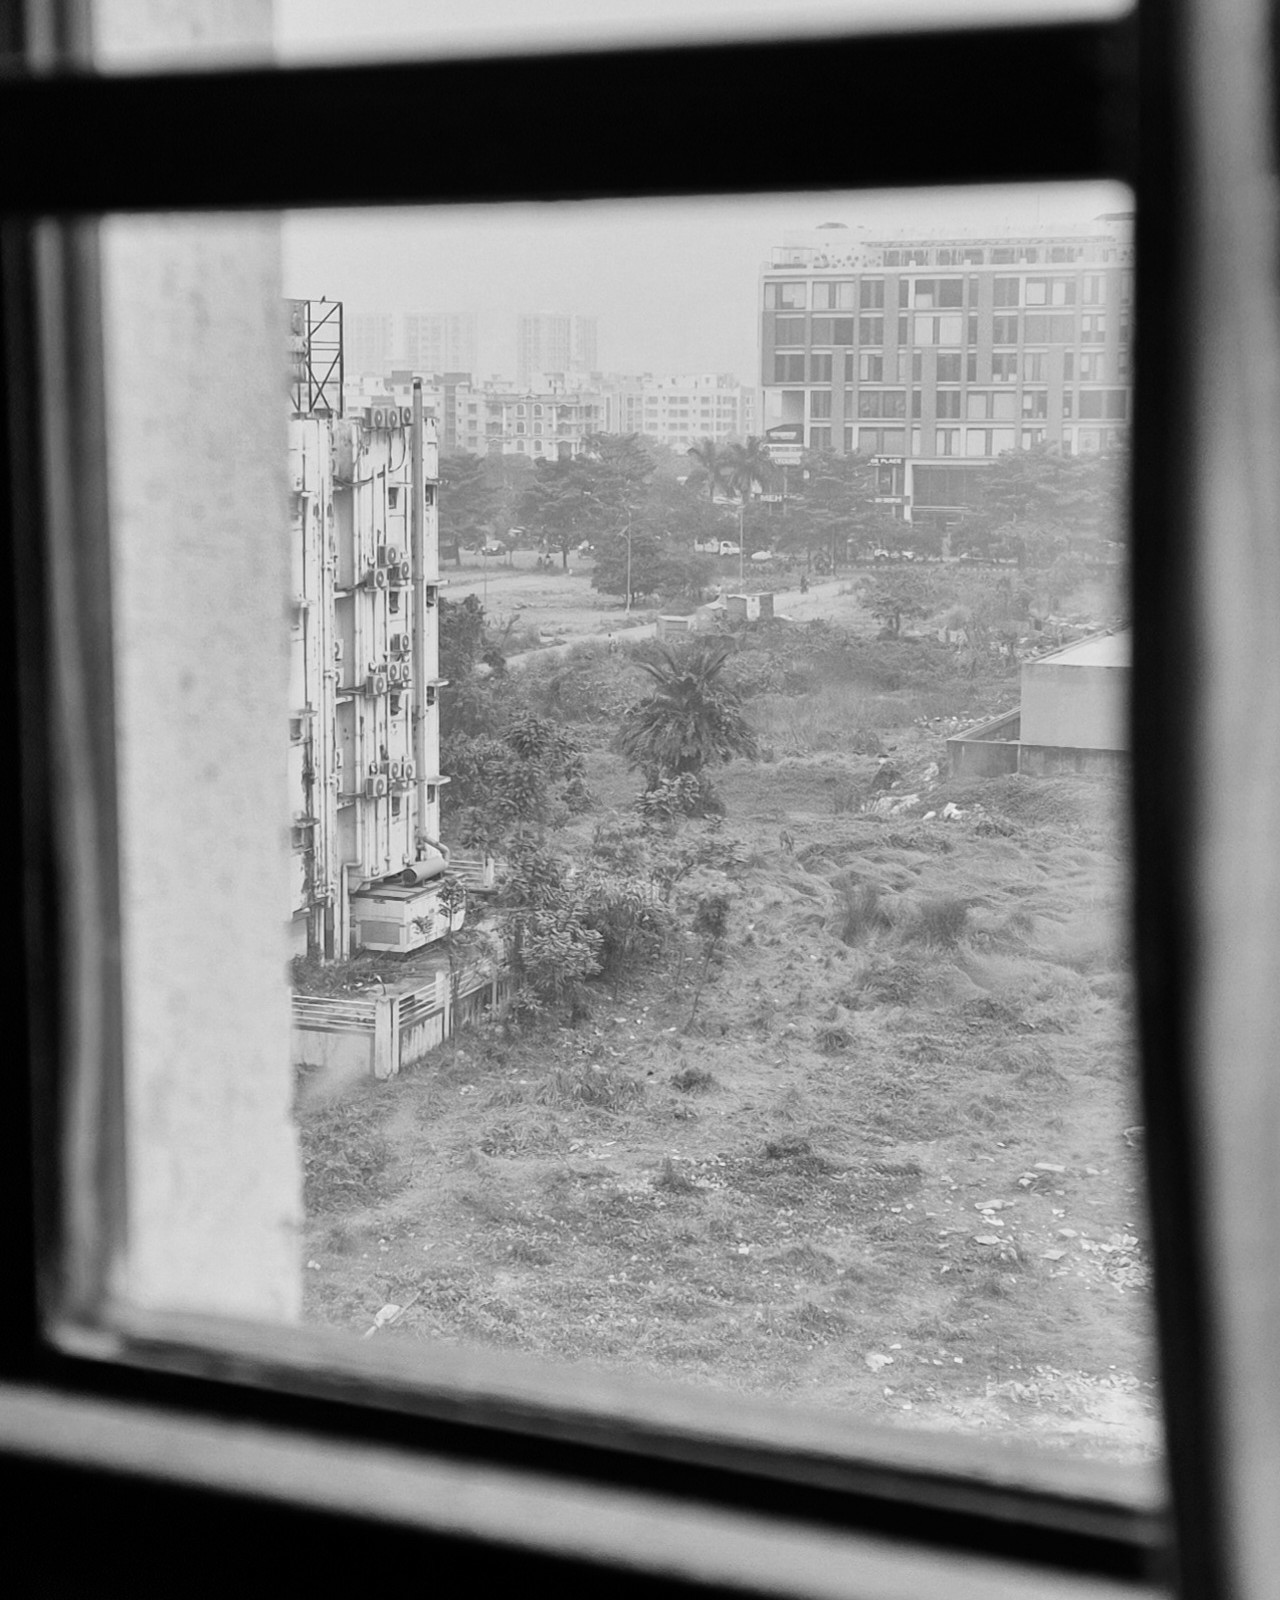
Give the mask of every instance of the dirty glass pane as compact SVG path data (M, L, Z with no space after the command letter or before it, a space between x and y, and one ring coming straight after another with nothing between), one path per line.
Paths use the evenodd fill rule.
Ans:
M1104 187L291 217L284 224L283 289L289 312L291 1041L305 1212L301 1265L303 1321L421 1350L467 1344L917 1427L1031 1441L1081 1457L1146 1460L1159 1448L1128 936L1126 446L1132 223L1127 193ZM913 274L936 281L961 259L978 307L965 388L937 343L877 341L874 358L833 374L813 353L815 304L906 303ZM1110 385L1077 381L1081 325L1037 346L1034 390L1009 406L1022 365L993 369L995 282L1045 271L1100 280ZM922 401L910 434L900 425L909 373ZM799 363L793 375L774 361L778 322ZM1017 349L1031 335L1006 311L999 337ZM1015 433L970 418L1034 418Z
M520 0L476 0L464 7L440 4L437 0L369 0L357 8L338 0L245 0L233 5L169 7L163 21L133 0L92 0L95 64L103 70L149 70L171 66L203 66L272 61L285 65L329 61L529 52L813 36L849 30L947 28L993 24L1109 19L1131 8L1127 0L791 0L786 6L739 0L586 0L544 0L534 8ZM184 37L174 37L186 12L199 19Z

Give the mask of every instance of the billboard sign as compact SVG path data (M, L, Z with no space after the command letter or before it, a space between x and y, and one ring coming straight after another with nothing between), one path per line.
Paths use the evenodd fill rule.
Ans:
M804 423L798 421L776 425L765 430L765 444L773 461L780 466L795 466L801 463L804 446Z

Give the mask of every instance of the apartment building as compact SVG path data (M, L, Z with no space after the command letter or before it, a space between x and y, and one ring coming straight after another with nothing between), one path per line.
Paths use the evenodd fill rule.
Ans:
M801 438L806 447L869 454L882 462L881 487L886 505L909 520L933 519L944 528L975 500L981 465L1006 451L1048 443L1072 454L1104 450L1124 440L1130 419L1133 268L1131 217L1109 214L1088 225L1017 236L942 233L885 239L832 223L776 248L761 275L760 324L764 430Z
M344 333L347 352L346 365L348 371L354 375L365 374L381 374L396 358L399 332L396 317L390 313L355 312L347 315Z
M418 311L405 313L402 320L402 335L398 353L405 367L423 373L474 372L478 364L477 339L477 319L474 314L453 312L443 313Z
M605 380L608 405L607 431L622 433L638 433L678 450L686 450L706 437L718 441L745 438L755 427L754 392L730 374L714 374L622 376Z
M508 388L487 384L472 402L471 394L459 394L459 406L467 405L467 440L479 437L470 431L472 418L483 409L485 432L482 446L465 445L492 453L524 455L533 460L565 458L579 454L588 435L606 430L608 421L606 396L599 388L574 386L545 375L534 374L532 386ZM477 404L477 413L470 413L471 403Z
M361 948L408 950L441 936L449 927L436 883L448 857L439 841L441 790L446 780L439 772L437 436L435 420L425 415L420 388L404 405L391 396L352 408L307 410L295 392L288 432L292 513L291 676L288 757L293 875L289 907L295 952L342 958Z
M598 320L592 317L543 312L521 314L517 317L516 338L516 381L519 388L530 388L537 374L587 374L597 370L598 338Z

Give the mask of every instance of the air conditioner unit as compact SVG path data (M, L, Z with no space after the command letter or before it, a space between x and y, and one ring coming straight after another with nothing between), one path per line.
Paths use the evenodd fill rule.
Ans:
M388 763L388 772L389 776L393 782L400 781L404 778L404 762L397 760Z
M412 684L412 670L406 662L402 667L400 683L402 688L407 689L411 688Z
M398 580L401 585L407 585L411 582L412 572L410 563L406 562L401 562L397 570L397 576Z
M403 426L408 427L412 425L413 421L413 410L411 406L401 407L401 420Z
M402 776L406 782L412 782L416 777L416 767L414 761L410 759L406 759L402 764Z
M365 681L365 692L372 696L379 696L387 693L388 681L385 672L378 671L368 675Z
M387 669L388 680L391 685L399 685L402 681L402 668L399 662L391 662Z
M381 430L386 428L390 425L388 408L379 406L371 409L371 425L374 430Z
M407 654L411 648L411 640L409 635L404 633L392 634L390 641L390 648L392 652L399 654Z
M403 554L399 547L395 545L390 545L386 547L384 564L392 567L399 566L403 560Z
M382 792L385 792L385 780L374 776L368 776L364 782L363 791L365 798L376 798L379 793L378 784L384 785Z

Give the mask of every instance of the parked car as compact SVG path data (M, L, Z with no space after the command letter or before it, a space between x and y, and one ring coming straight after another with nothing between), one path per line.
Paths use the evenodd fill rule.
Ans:
M499 556L506 553L506 545L495 541L490 541L481 547L481 554L485 556Z
M719 545L719 554L722 556L735 556L740 554L740 545L729 541L721 541Z
M756 551L749 557L752 562L761 564L770 563L775 559L773 551Z

